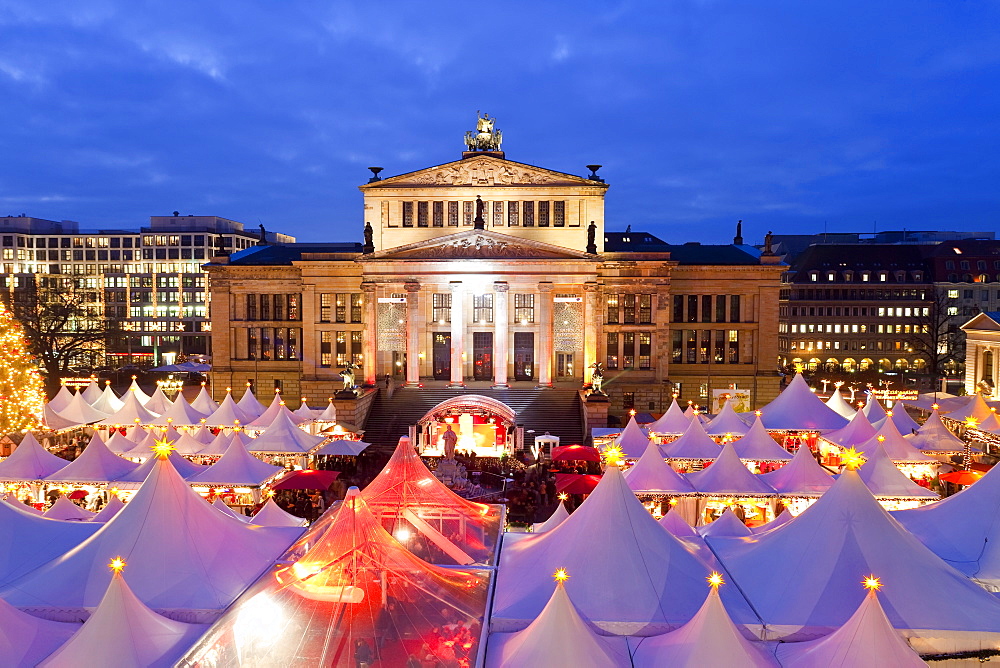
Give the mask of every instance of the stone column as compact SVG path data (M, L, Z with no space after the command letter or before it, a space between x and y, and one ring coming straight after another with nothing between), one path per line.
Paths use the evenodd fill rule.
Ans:
M299 346L301 346L301 374L303 378L312 379L316 378L318 365L317 360L319 349L317 338L318 333L316 327L316 298L315 285L303 285L300 300L300 320L297 324L301 325Z
M405 386L414 387L419 385L420 368L419 351L420 334L419 329L419 310L420 306L419 299L420 284L415 282L407 282L404 287L407 293L406 328L406 379Z
M365 325L362 332L362 359L365 385L375 386L377 378L377 309L376 284L371 282L363 282L361 286L364 294L364 321Z
M463 354L465 350L464 292L462 281L451 281L450 286L452 297L451 302L451 376L449 387L464 387L464 365Z
M540 337L539 346L539 387L552 387L552 368L554 337L553 332L553 286L552 282L540 282L538 286L539 304Z
M589 366L599 361L598 354L599 345L598 336L600 317L599 302L599 285L595 282L586 282L584 286L584 334L582 367L584 371L583 380L585 384L592 382L593 369Z
M508 357L509 345L508 341L509 323L508 294L509 284L505 282L494 282L494 340L493 345L494 367L494 388L508 388Z

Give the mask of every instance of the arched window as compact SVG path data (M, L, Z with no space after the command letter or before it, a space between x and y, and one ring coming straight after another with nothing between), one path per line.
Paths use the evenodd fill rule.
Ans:
M982 380L989 382L992 386L993 382L992 369L993 371L993 352L988 350L983 352Z

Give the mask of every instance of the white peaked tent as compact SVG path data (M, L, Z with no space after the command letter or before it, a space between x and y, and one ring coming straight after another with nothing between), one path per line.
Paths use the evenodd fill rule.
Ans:
M118 425L149 424L158 415L148 410L147 410L139 399L135 394L130 392L125 395L123 406L116 412L103 420L99 421L98 424L111 426Z
M995 466L980 479L962 491L941 501L916 508L892 512L893 516L931 550L958 570L995 591L1000 591L1000 514L996 511L1000 506L1000 467Z
M251 420L240 410L232 398L231 392L227 389L226 396L220 403L218 408L209 416L204 424L209 427L232 427L247 423Z
M214 401L208 392L203 383L201 389L193 402L191 402L191 406L204 417L208 417L218 408L218 404Z
M307 521L292 514L280 508L271 497L248 522L251 524L265 526L276 526L303 527Z
M872 426L866 415L863 411L857 411L850 419L849 423L842 428L828 432L822 435L823 439L842 448L854 447L870 439L876 435L876 428Z
M206 629L205 625L179 622L157 614L145 605L131 590L120 573L116 572L96 609L70 639L38 666L42 668L123 668L129 667L168 668Z
M733 447L740 459L747 461L787 461L792 459L792 455L775 441L766 430L759 416L757 416L754 422L745 435L732 442Z
M161 386L158 383L156 388L144 406L149 411L161 415L170 409L173 403L164 393Z
M684 539L689 538L695 538L700 540L700 535L682 516L679 512L672 510L659 519L659 524L670 532L675 537Z
M337 419L337 411L332 399L331 399L325 408L316 418L317 421L324 422L335 422Z
M204 449L206 444L198 440L188 431L184 431L178 439L172 443L175 449L179 454L189 456L194 455L200 452Z
M683 412L686 418L690 420L697 416L698 412L690 402L688 406Z
M661 450L665 459L678 460L712 460L719 456L721 450L720 446L705 433L704 427L700 420L694 419L689 422L688 427L684 434L675 440L662 446Z
M107 417L107 414L97 410L85 401L82 394L77 393L63 410L58 412L52 411L47 404L44 410L45 421L51 429L64 429L75 426L97 422Z
M134 377L129 387L126 391L124 395L133 394L140 403L144 405L150 400L150 396L145 393L139 386L136 379Z
M599 636L580 615L570 599L563 582L558 582L545 606L534 621L524 629L513 633L495 633L490 636L486 661L487 668L522 668L528 666L571 666L575 668L625 668L633 665L629 659L628 647L624 638Z
M835 389L825 403L830 408L843 417L847 419L851 419L857 411L849 404L838 389Z
M317 415L323 411L319 410L314 410L309 407L305 398L303 398L299 408L292 412L298 416L303 418L308 421L316 419Z
M212 485L250 487L260 487L277 476L285 472L284 468L266 463L250 454L241 440L232 438L229 446L220 459L189 479L190 482L202 485Z
M750 472L737 455L732 443L728 443L722 449L721 453L711 465L703 470L687 474L688 481L701 493L714 495L732 495L762 497L776 496L776 491L759 476Z
M110 416L120 410L124 403L114 392L108 383L96 401L91 403L92 407Z
M362 441L340 440L333 440L324 444L320 448L313 452L314 455L326 455L355 456L359 454L371 445Z
M214 440L215 436L202 422L192 433L192 436L197 440L206 445Z
M67 407L75 394L66 386L62 385L58 393L47 404L52 410L58 412Z
M899 632L892 627L874 589L870 589L855 613L839 628L831 634L815 640L793 643L782 643L776 649L776 655L784 668L826 668L834 666L864 668L871 666L882 668L919 668L927 665L910 647Z
M222 429L213 439L198 452L198 455L203 457L214 456L222 456L228 449L236 433L227 433Z
M705 432L712 436L724 436L728 434L738 437L742 436L748 432L750 428L736 412L732 405L732 400L727 400L721 410L709 423Z
M834 479L831 474L818 463L808 447L800 447L789 463L778 469L760 476L764 481L783 496L816 497L821 495L833 485Z
M665 666L680 668L778 668L779 664L761 643L756 643L748 639L729 617L716 587L712 587L706 599L694 617L682 627L662 635L638 639L630 639L630 645L638 644L633 653L632 666L639 668L657 668Z
M964 405L957 408L944 414L945 418L962 423L966 423L969 417L973 418L977 424L983 422L993 413L981 394L976 393L965 401Z
M683 434L686 430L690 423L690 419L678 405L675 397L667 411L647 428L650 434L667 435L678 435Z
M266 409L256 398L248 384L241 398L237 403L238 407L249 420L257 419Z
M644 452L636 464L623 474L627 484L636 494L668 494L672 496L694 495L696 491L689 481L673 470L665 461L659 447L655 443L649 442Z
M885 419L891 419L901 434L906 435L912 434L918 430L920 426L908 413L902 403L897 403L891 411L887 412L887 417L873 424L873 428L880 429Z
M294 414L285 406L280 394L276 393L274 398L271 403L265 411L250 423L250 426L258 428L267 428L283 411L291 416L293 424L300 424L306 420Z
M97 606L112 577L106 566L108 555L118 555L127 560L137 596L150 607L195 621L212 618L252 582L301 534L301 529L253 526L230 520L209 505L187 485L168 460L156 458L151 473L131 501L108 522L97 527L98 532L61 557L47 563L9 585L1 594L7 601L20 608L45 610L47 618L62 615L75 619L85 608ZM79 526L95 526L88 522Z
M719 518L707 525L698 528L697 531L702 537L717 536L750 536L752 532L736 515L730 507L727 507Z
M45 450L39 443L32 432L26 432L20 443L9 457L0 462L0 481L39 481L67 466L69 462Z
M769 522L750 529L752 534L760 534L775 529L788 523L794 519L794 517L788 509L786 508L775 518Z
M0 585L4 585L72 549L95 533L101 527L90 522L68 522L45 518L18 502L1 502L0 505L0 555Z
M324 441L326 437L309 434L297 427L290 412L282 405L283 411L278 413L277 417L271 423L247 448L252 452L301 455L308 453L314 449Z
M931 414L917 432L907 438L913 446L924 453L941 454L951 454L964 452L966 443L956 436L945 426L937 409L932 409Z
M635 459L639 458L645 450L649 440L647 433L639 426L635 419L635 416L631 416L626 426L614 441L614 445L620 447L623 453L626 458Z
M885 583L884 602L891 625L920 640L918 651L925 653L975 649L1000 640L1000 601L937 557L881 507L855 471L844 472L830 490L784 527L747 538L716 537L707 539L730 575L767 624L770 637L790 636L807 639L825 633L847 622L861 601L862 591L845 583L858 582L858 573L882 575ZM776 563L795 564L794 577L764 578L760 575Z
M95 517L95 513L82 509L66 496L60 496L47 511L43 512L44 517L55 520L72 521L90 521Z
M78 629L80 625L44 620L20 611L0 599L0 658L6 666L36 666L38 662L50 654L69 639L72 634Z
M92 377L86 388L82 392L78 392L86 403L92 404L99 399L102 392L100 385L97 380L98 379Z
M533 523L532 532L537 534L546 532L557 526L570 515L565 505L565 501L560 501L553 512L548 519L543 522Z
M1000 420L995 412L980 423L976 425L976 430L994 433L1000 433Z
M156 467L158 457L154 455L148 458L134 470L113 481L119 487L123 489L135 489L145 481L149 475ZM176 472L186 480L190 480L210 467L196 464L185 459L175 451L171 451L168 458Z
M492 628L501 631L520 630L539 615L555 587L550 574L563 567L572 575L566 586L582 616L606 631L618 634L664 631L679 626L691 618L697 610L705 577L711 569L692 550L657 523L635 496L616 467L609 467L594 491L574 513L553 529L541 534L526 536L501 552L494 602ZM734 587L727 604L741 622L749 621L754 615ZM609 586L594 587L594 581L605 581L608 565L613 565L615 576Z
M249 521L249 517L239 515L228 506L220 497L216 497L211 504L215 508L224 515L241 522L246 523Z
M91 522L98 523L104 523L108 521L118 513L125 505L116 493L112 493L107 504L92 518Z
M146 461L154 456L154 448L161 439L159 435L152 430L147 431L144 438L132 448L124 453L123 456L132 459L139 459Z
M28 505L21 501L12 493L5 493L2 498L2 501L27 512L38 516L42 516L43 512L37 509L32 505Z
M797 373L785 389L772 401L761 409L763 425L770 430L810 430L825 431L837 429L845 425L847 420L828 406L812 392L801 373Z
M116 430L106 442L106 447L113 453L122 454L136 447L138 443L125 436L121 432ZM145 439L145 434L142 435Z
M868 459L858 471L860 477L876 497L896 499L936 499L940 496L935 492L916 483L900 470L886 451L883 443L878 443L874 450L868 449Z
M871 424L886 417L886 411L876 397L870 393L866 393L866 402L862 409Z
M921 463L934 462L933 458L921 452L913 446L911 442L902 436L894 423L890 420L886 419L873 437L864 442L855 445L855 449L866 457L870 457L873 452L880 444L893 462Z
M99 434L95 434L92 438L79 457L51 475L47 476L46 481L54 482L101 483L115 480L133 470L139 465L134 462L130 461L111 452Z

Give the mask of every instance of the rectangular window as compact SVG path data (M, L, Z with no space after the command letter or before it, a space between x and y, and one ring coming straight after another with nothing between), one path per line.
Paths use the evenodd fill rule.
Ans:
M258 329L252 327L247 329L247 341L248 359L257 359L258 355Z
M332 332L326 331L321 332L320 353L320 366L327 368L332 367L333 357L332 345L333 337Z
M638 296L639 302L639 324L652 324L652 295L648 294L643 294Z
M448 226L459 226L459 202L455 201L448 201Z
M553 227L565 227L565 201L556 201L552 203L553 207Z
M550 202L546 201L540 201L538 204L538 216L537 223L539 227L548 227L550 220L549 213L550 215Z
M684 321L683 313L684 299L684 295L673 295L673 305L672 322L678 323Z
M625 294L621 296L623 319L623 324L635 324L636 320L636 294Z
M612 370L614 369L618 369L619 363L619 336L617 332L607 332L607 368Z
M712 310L712 295L703 295L701 300L702 304L701 313L701 322L711 322Z
M432 225L435 227L444 227L444 201L434 201L433 204Z
M287 312L288 320L300 320L299 303L299 294L287 294Z
M698 359L698 363L709 363L709 355L711 343L711 330L702 330L700 334L700 339Z
M622 346L623 344L622 358L623 368L629 369L635 367L635 332L622 332Z
M728 362L734 364L739 362L739 334L738 330L728 330Z
M502 227L504 223L503 201L493 201L493 225L496 227Z
M285 299L285 295L279 294L275 294L273 297L273 310L274 312L273 319L279 321L285 319L284 314L285 312L284 307L286 302Z
M286 353L286 343L287 337L285 328L275 328L273 345L274 349L274 358L277 360L284 360Z
M428 227L429 225L428 201L417 201L417 227Z
M347 340L347 333L343 331L337 331L335 339L335 351L336 355L335 359L337 366L344 366L348 363Z
M476 295L473 298L473 323L484 324L493 322L493 293L486 293L488 294Z
M363 293L353 293L350 295L351 317L350 323L362 323L363 303Z
M608 294L606 297L607 319L607 324L619 324L619 295L615 294Z
M687 322L697 322L698 299L697 295L689 295L687 301Z
M523 201L522 225L525 227L533 227L535 224L535 202L531 201Z
M630 410L635 408L635 392L623 392L623 410Z
M333 293L320 293L320 315L319 322L331 322L332 320Z
M432 296L432 319L439 324L451 323L451 293L434 293Z
M475 202L473 201L465 201L463 204L463 222L464 226L472 226L474 222Z
M246 294L246 320L253 321L257 319L257 295L253 294Z
M413 202L409 201L404 201L402 204L402 227L413 227Z
M685 337L685 347L686 351L685 356L685 362L691 364L696 363L697 359L697 330L683 330Z
M267 360L272 359L272 349L271 345L272 341L272 328L264 327L259 330L261 333L260 342L261 352L260 359Z
M715 322L726 322L726 295L717 295L715 298Z
M534 299L535 295L532 293L515 293L514 297L515 313L515 321L523 325L527 324L534 323Z
M508 226L512 227L519 226L519 201L509 201L507 204L507 214Z
M647 332L640 332L638 338L638 365L639 369L651 369L651 334Z
M671 333L671 361L675 363L681 363L683 360L683 332L680 330L673 330Z
M730 295L730 322L737 323L741 322L740 307L740 295Z
M337 293L335 303L335 322L339 323L343 323L347 322L347 302L349 295L345 293Z
M271 320L270 299L270 294L259 294L260 304L260 320Z
M726 362L726 356L725 345L726 347L725 334L723 331L719 330L714 332L713 363L721 364Z

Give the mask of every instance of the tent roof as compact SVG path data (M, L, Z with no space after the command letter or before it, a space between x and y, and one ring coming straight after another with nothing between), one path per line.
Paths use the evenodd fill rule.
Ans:
M953 434L943 423L939 411L933 408L931 414L915 434L909 437L911 444L916 448L924 452L945 453L953 453L964 452L966 446L964 441Z
M625 638L599 636L583 619L571 601L563 583L559 582L539 615L523 630L512 633L495 633L490 637L489 652L486 665L491 668L519 668L523 666L572 666L576 668L623 668L632 666Z
M291 454L301 454L310 452L326 440L324 436L312 435L298 428L295 416L282 405L281 410L257 438L253 439L249 448L251 452Z
M355 456L359 454L371 445L362 441L344 440L332 440L323 445L317 450L312 453L315 455L330 455Z
M226 431L220 430L218 434L206 445L205 444L197 454L204 457L209 456L222 456L228 450L229 446L237 433L243 433L239 432L227 433Z
M319 414L316 419L319 421L327 422L336 421L337 417L337 411L332 399L331 399L326 407Z
M874 450L868 449L868 459L858 471L860 477L876 497L902 499L905 498L936 499L940 496L933 491L917 484L902 472L887 453L882 442L877 444Z
M532 533L539 534L550 530L559 524L570 515L565 505L565 501L560 501L550 516L543 522L534 523Z
M700 534L682 517L681 513L672 510L668 512L659 520L659 524L665 528L673 535L678 538L696 538L700 539Z
M149 411L161 415L169 410L173 403L164 393L159 383L147 403L143 406Z
M201 424L201 420L204 416L196 410L184 399L182 395L178 395L177 399L169 405L166 410L157 417L151 420L148 424L157 425L163 425L170 424L174 426L193 426Z
M267 408L257 400L250 386L248 384L241 398L237 403L240 410L251 420L255 419L261 415Z
M872 588L852 616L839 628L832 633L816 640L793 643L782 643L776 649L776 656L784 666L891 666L895 668L919 668L927 665L906 642L900 633L892 627L880 603L876 592Z
M826 431L840 428L846 424L846 419L828 406L818 397L812 391L800 373L797 373L785 389L773 400L761 409L763 423L768 430L815 430Z
M859 409L850 419L847 425L841 428L822 434L823 439L842 447L852 447L868 440L876 435L876 428L871 425L866 414Z
M695 490L691 483L672 469L665 461L659 447L650 441L637 463L623 474L629 487L636 493L649 493L679 495L695 495Z
M56 429L60 429L72 426L92 423L97 422L107 417L107 414L92 407L90 404L86 403L82 394L77 393L63 410L55 413L57 420L63 422L65 426L61 426L54 424L49 421L50 413L47 407L45 415L50 427Z
M703 470L687 474L687 479L699 492L716 495L767 496L776 496L775 490L759 476L751 473L737 455L732 442L723 447L721 452L712 464Z
M131 392L126 394L123 406L116 412L98 423L102 425L120 425L147 424L158 415L146 409L135 393Z
M211 397L203 383L201 389L193 402L191 402L191 407L204 417L208 417L218 408L218 404Z
M267 501L249 521L250 524L265 526L284 526L301 527L306 524L306 520L298 517L288 512L281 508L274 502L273 498L269 498Z
M720 446L708 436L700 420L693 419L688 422L688 427L684 434L677 439L661 447L664 457L673 460L708 460L715 459L721 452Z
M91 522L98 523L103 523L108 521L122 509L125 505L116 493L112 493L107 504L92 518Z
M303 398L299 407L292 412L296 415L303 418L308 421L314 420L318 414L323 411L318 410L314 410L309 407L305 398Z
M635 459L641 457L649 442L649 438L647 434L637 423L634 416L631 416L626 426L618 437L615 439L614 444L620 447L625 457Z
M690 423L690 419L679 406L675 397L672 401L670 406L664 414L654 422L647 427L650 434L663 434L668 435L683 434L686 430Z
M129 503L88 539L61 557L47 563L10 584L2 594L9 602L23 608L58 608L63 615L97 605L112 576L106 566L108 555L119 555L127 561L136 593L143 602L157 610L220 610L228 605L280 555L299 534L298 530L279 527L259 527L231 521L212 508L185 483L169 460L156 458L149 476Z
M275 477L285 472L285 468L266 463L250 454L241 440L237 439L232 439L229 446L220 459L200 472L186 479L194 484L251 487L257 487L262 486Z
M697 530L700 535L704 537L713 536L748 536L752 534L751 530L736 515L731 507L727 507L717 519L707 525L698 528Z
M855 445L855 449L866 457L871 457L874 450L880 445L894 462L924 462L935 461L933 458L921 452L908 440L901 435L894 422L886 418L876 433L866 441Z
M138 467L114 481L119 487L134 489L138 485L144 482L155 467L158 460L157 456L150 456ZM196 464L184 458L175 451L170 451L169 459L177 473L186 480L190 480L210 467ZM123 483L134 483L134 485L127 485Z
M640 639L633 655L633 665L638 668L668 666L695 668L710 666L739 666L745 668L777 668L779 664L761 645L748 640L730 618L722 602L718 590L713 587L701 607L691 620L681 627L665 634Z
M766 430L759 416L757 416L746 434L732 443L737 454L741 460L752 461L786 461L791 459L792 455L775 441Z
M47 511L43 512L44 517L51 519L69 521L87 521L91 520L95 517L95 513L82 509L66 496L60 496Z
M831 396L826 400L825 404L830 408L843 417L850 420L857 411L851 406L843 396L839 389L835 389Z
M775 529L792 521L794 517L786 507L777 517L766 523L750 528L752 534L758 534Z
M218 408L209 416L204 424L209 427L233 427L239 424L247 424L255 418L250 418L240 409L232 398L231 392L227 389L226 396L220 403Z
M665 630L683 624L695 614L703 591L704 581L711 568L687 546L657 523L628 487L618 468L609 467L594 492L563 522L545 533L527 536L503 548L494 599L494 624L503 619L501 631L522 628L541 613L555 586L550 574L563 567L573 576L565 584L582 616L601 627L619 633L629 633L652 627ZM735 587L728 602L744 622L753 615ZM594 586L595 582L606 581L609 564L615 569L614 586Z
M4 601L0 598L0 655L7 666L34 666L68 640L71 635L78 629L80 625L45 620L20 611Z
M86 388L82 392L78 392L86 403L91 404L99 398L102 392L100 385L95 378L92 377Z
M848 586L870 572L883 577L887 615L895 628L994 632L1000 629L1000 601L940 560L888 514L874 498L856 471L845 471L830 490L783 528L746 538L715 537L707 539L732 578L768 625L815 633L841 625L854 613L863 596L860 588ZM763 579L760 575L776 563L795 564L795 577Z
M977 423L980 423L990 416L992 412L981 394L975 393L966 400L964 404L944 414L946 418L960 422L964 422L970 417L974 418Z
M204 449L206 444L195 438L190 431L185 430L181 434L179 438L175 441L172 444L177 452L182 455L194 455L200 452Z
M9 457L0 462L0 480L7 481L32 481L41 480L67 466L69 462L45 450L38 442L31 431L25 433L20 443Z
M114 480L137 468L138 464L115 454L109 449L99 434L95 434L77 459L47 477L46 481L63 482L106 482Z
M139 386L135 378L133 378L129 387L126 391L125 395L133 394L139 402L144 406L148 402L150 398Z
M57 412L68 406L74 395L74 394L66 385L62 385L56 395L47 404L51 409Z
M113 390L109 384L107 384L96 400L90 403L92 407L108 415L111 415L120 410L124 403Z
M861 409L872 424L886 417L886 411L876 397L871 394L871 392L867 392L867 399L865 404Z
M887 414L887 418L891 419L901 434L908 435L918 430L920 426L908 413L902 403L897 403L890 412L891 416ZM872 424L877 430L882 426L882 419L877 423Z
M108 449L113 453L122 454L136 447L138 443L124 435L119 431L115 431L105 443ZM142 437L145 438L145 433Z
M709 423L705 432L712 436L723 436L730 434L738 437L744 435L749 431L749 427L745 421L736 413L732 405L732 399L727 399L722 409Z
M249 517L238 514L228 505L221 499L223 498L217 496L211 503L210 505L226 516L244 523L249 522Z
M153 457L154 453L153 449L161 438L152 430L148 430L145 434L141 441L122 454L126 457L141 459L145 461Z
M276 393L274 399L265 411L259 416L249 423L249 426L257 428L268 428L276 418L282 414L286 414L295 426L307 421L286 408L280 394Z
M114 573L104 595L96 609L69 640L38 666L46 668L101 668L107 666L141 666L149 668L169 668L181 654L206 628L202 625L185 623L166 618L154 612L141 602L129 587L120 573Z
M784 496L818 496L822 494L832 486L834 482L832 475L818 463L808 447L800 447L789 463L774 471L760 475L763 480Z

